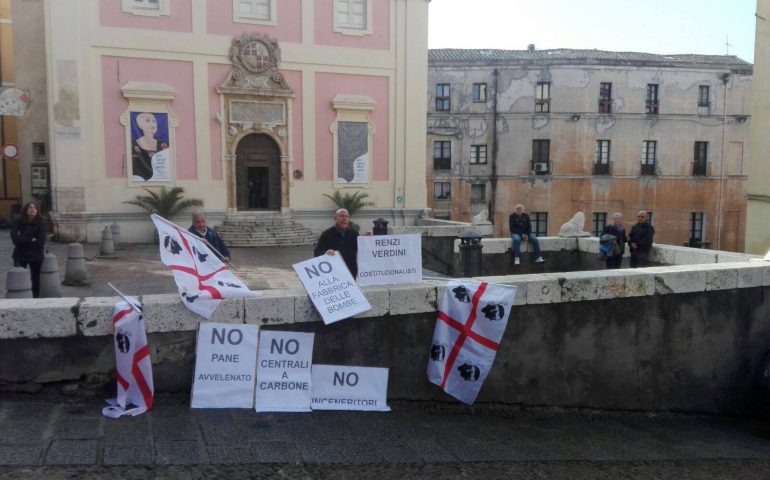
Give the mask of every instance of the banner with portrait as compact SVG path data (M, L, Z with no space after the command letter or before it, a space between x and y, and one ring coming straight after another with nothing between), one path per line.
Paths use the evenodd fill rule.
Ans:
M171 182L170 148L171 150L169 123L169 114L157 112L139 112L131 111L130 116L130 145L132 173L132 182Z

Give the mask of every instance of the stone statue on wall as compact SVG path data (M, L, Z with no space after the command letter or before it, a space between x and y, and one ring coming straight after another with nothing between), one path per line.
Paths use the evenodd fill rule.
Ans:
M567 237L571 238L578 237L586 237L591 236L590 233L583 231L585 220L585 216L583 212L579 211L566 223L562 225L558 235L561 237Z
M488 218L489 212L486 208L477 214L478 215L473 216L472 223L474 225L484 225L489 224L491 223Z

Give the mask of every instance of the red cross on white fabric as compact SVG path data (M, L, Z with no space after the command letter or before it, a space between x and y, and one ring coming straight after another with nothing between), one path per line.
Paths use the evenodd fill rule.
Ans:
M456 329L459 333L457 340L453 346L446 363L441 386L443 390L446 386L446 382L450 372L454 365L455 360L467 338L470 338L480 344L492 350L497 351L499 347L499 344L473 331L472 328L475 321L478 304L486 289L488 284L484 282L482 282L471 300L471 309L469 315L464 324L457 321L441 311L438 312L438 318L452 328Z

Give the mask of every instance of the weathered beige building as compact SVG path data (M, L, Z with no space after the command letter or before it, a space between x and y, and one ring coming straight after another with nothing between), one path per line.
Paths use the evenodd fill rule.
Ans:
M650 210L658 242L674 244L693 243L728 250L743 250L746 219L746 192L752 65L734 56L662 55L584 50L536 50L533 46L523 51L441 49L429 51L429 85L427 162L429 202L436 217L464 220L487 208L498 235L508 235L507 219L516 203L525 203L538 235L552 235L579 210L586 214L586 231L598 233L617 211L624 214L627 226L634 222L637 210Z
M756 81L753 88L752 107L753 111L750 141L752 147L749 162L749 169L747 214L750 221L746 223L746 253L764 254L770 250L770 190L770 137L768 133L770 129L770 61L768 57L770 53L770 0L757 0L754 77Z

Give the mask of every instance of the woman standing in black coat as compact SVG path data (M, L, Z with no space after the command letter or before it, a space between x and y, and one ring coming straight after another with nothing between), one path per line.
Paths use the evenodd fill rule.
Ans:
M15 247L13 253L14 266L19 266L25 268L29 265L31 276L33 298L38 298L40 289L40 276L41 266L44 259L44 246L47 234L45 226L36 203L30 202L23 206L21 217L14 225L11 231L11 237Z

